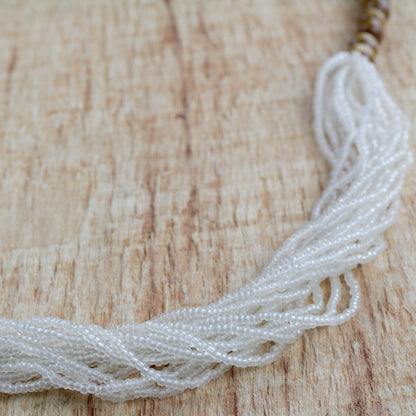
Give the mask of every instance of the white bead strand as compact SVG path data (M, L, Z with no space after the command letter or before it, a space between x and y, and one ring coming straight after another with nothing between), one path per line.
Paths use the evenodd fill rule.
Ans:
M399 210L400 194L406 171L412 161L408 146L408 123L386 92L373 64L357 52L341 52L327 61L318 75L314 101L315 133L318 144L332 167L328 185L312 212L311 221L294 233L276 253L258 278L208 306L182 309L166 313L140 324L126 324L109 330L95 325L80 325L56 318L34 318L24 321L0 317L0 392L22 393L52 388L63 388L93 394L104 399L119 401L150 396L163 398L202 385L219 376L232 366L246 367L264 365L277 359L286 346L300 337L305 330L325 325L338 325L350 319L357 312L361 291L352 271L359 264L369 262L385 248L383 233L393 222ZM349 288L350 297L348 306L340 304L342 285ZM330 291L329 299L325 301L321 283L328 280Z

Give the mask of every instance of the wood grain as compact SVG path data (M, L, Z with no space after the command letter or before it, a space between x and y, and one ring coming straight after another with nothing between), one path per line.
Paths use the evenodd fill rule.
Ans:
M164 311L183 306L207 304L255 277L281 243L306 221L327 180L328 168L314 141L311 125L313 84L318 68L331 54L345 48L355 31L360 1L328 0L218 0L112 1L0 0L0 167L1 315L22 319L35 315L56 316L80 322L112 326L127 322L141 322ZM416 255L415 167L407 177L400 219L386 234L388 249L372 263L356 270L363 293L359 314L344 326L312 330L288 349L277 362L264 368L235 369L204 387L166 400L142 399L116 405L76 393L59 390L16 396L0 395L0 415L411 415L416 413L416 327ZM411 119L413 150L416 114L416 48L415 1L396 0L377 64L389 90Z

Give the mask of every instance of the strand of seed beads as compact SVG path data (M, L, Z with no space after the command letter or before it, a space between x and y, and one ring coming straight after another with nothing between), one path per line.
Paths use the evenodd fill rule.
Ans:
M360 20L358 32L353 42L350 47L350 50L356 50L374 62L378 47L382 39L384 23L385 23L389 15L389 0L363 0L364 10Z

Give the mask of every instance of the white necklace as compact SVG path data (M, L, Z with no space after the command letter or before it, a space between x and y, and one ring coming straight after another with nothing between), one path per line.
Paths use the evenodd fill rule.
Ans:
M399 197L406 171L412 161L408 146L408 123L386 92L374 66L364 55L373 59L377 43L377 26L372 29L369 22L350 52L341 52L327 61L318 74L314 98L315 133L318 144L332 167L329 183L313 210L310 221L288 239L257 278L236 291L205 307L186 308L166 313L141 324L130 324L108 329L93 325L80 325L56 318L32 318L24 322L0 317L0 391L7 393L21 393L53 388L64 388L92 394L116 402L145 396L166 397L200 386L221 375L232 366L246 367L263 365L275 361L286 346L300 337L305 330L325 325L338 325L349 320L357 311L361 292L352 271L358 264L369 262L385 248L383 233L393 222L399 210ZM386 17L385 1L369 1L366 10L368 16ZM343 308L339 301L343 284L349 288L350 296L349 305ZM326 302L320 285L325 280L330 280L330 296Z

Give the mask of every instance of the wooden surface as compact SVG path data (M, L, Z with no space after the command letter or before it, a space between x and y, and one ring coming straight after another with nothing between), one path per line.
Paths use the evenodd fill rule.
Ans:
M140 321L180 306L207 304L256 276L282 242L306 221L328 178L327 166L314 141L311 125L313 84L318 68L330 55L345 48L356 29L359 1L335 0L112 1L0 0L0 167L1 315L22 319L33 315L54 316L107 326ZM19 396L0 395L0 415L411 415L416 413L416 277L416 252L415 167L407 176L400 219L387 233L388 250L371 263L356 270L363 293L359 314L344 326L312 330L287 350L277 362L263 368L235 369L204 387L167 400L141 399L118 405L61 389ZM411 143L414 150L416 103L416 3L411 0L396 0L377 65L389 90L412 121Z

